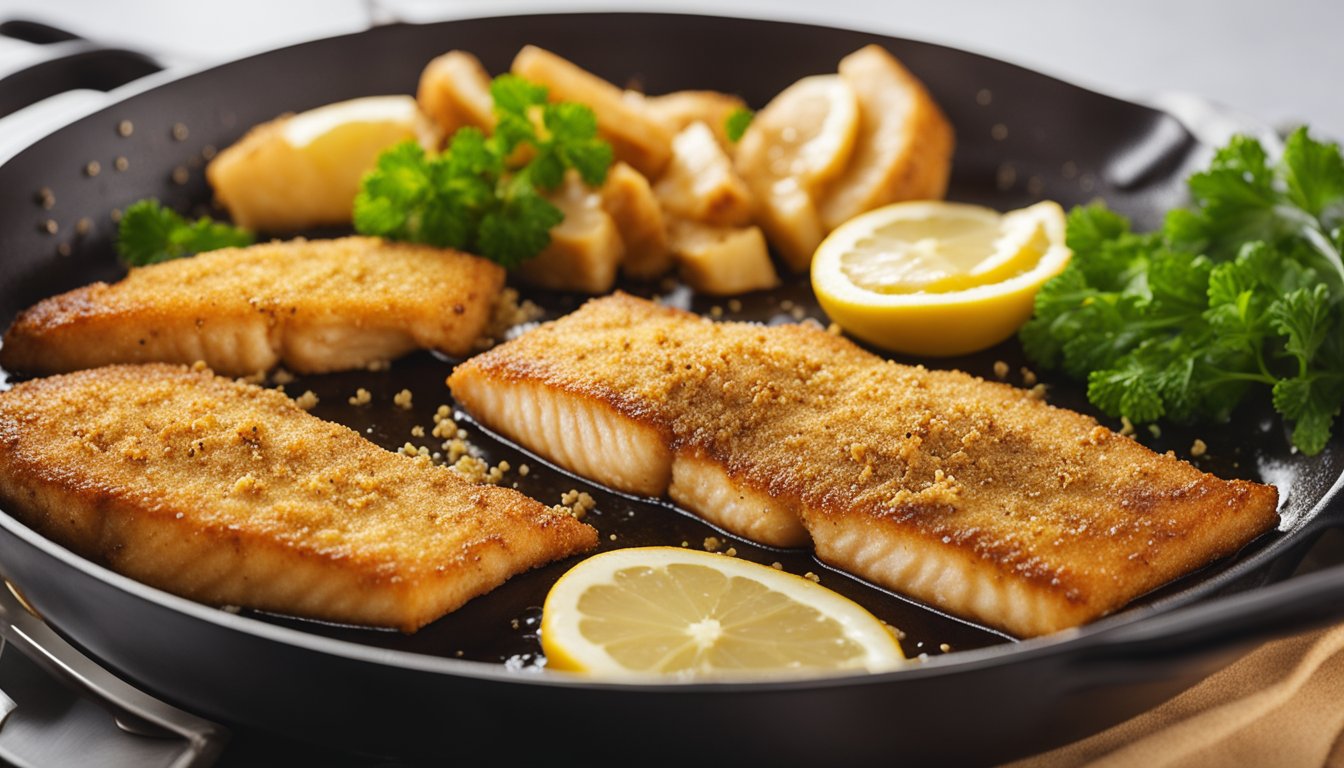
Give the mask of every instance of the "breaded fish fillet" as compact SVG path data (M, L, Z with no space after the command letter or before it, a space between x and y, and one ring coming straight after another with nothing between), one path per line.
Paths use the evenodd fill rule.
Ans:
M957 373L886 362L844 339L809 327L715 323L622 294L600 300L460 365L449 380L454 394L479 420L545 457L604 484L644 494L664 493L723 528L769 544L800 544L810 538L822 561L947 611L1023 636L1039 635L1096 619L1164 583L1234 551L1275 524L1277 493L1273 487L1238 480L1224 481L1104 428L1088 417L1048 405L1026 391Z
M116 284L95 283L42 301L20 314L4 335L0 366L32 373L58 373L116 363L165 362L188 364L200 361L227 375L248 375L282 363L296 372L313 373L358 368L427 346L457 357L467 353L489 318L493 302L503 284L504 271L493 263L459 252L425 246L385 242L377 238L351 237L332 240L296 240L214 251L133 270Z
M0 395L0 499L9 513L60 544L137 580L201 602L244 606L321 619L414 630L499 585L514 574L593 547L597 536L592 528L509 489L471 484L449 469L380 449L349 429L312 417L278 392L175 366L153 364L99 368L22 383Z

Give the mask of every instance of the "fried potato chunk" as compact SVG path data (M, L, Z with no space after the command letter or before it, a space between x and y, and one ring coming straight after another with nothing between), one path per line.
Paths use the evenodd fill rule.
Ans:
M472 126L489 133L496 123L490 89L491 78L479 59L465 51L453 50L433 59L423 71L419 82L416 99L422 111L434 121L445 138L449 137L461 127Z

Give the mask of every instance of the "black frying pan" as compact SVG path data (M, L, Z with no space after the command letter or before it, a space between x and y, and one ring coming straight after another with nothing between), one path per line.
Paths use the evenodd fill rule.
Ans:
M1285 491L1284 524L1233 558L1193 575L1088 628L1021 643L938 613L820 566L805 552L777 552L734 541L741 556L821 573L823 583L856 599L905 632L908 654L930 653L929 660L889 674L756 684L616 685L540 671L535 627L541 598L568 562L526 574L412 636L206 607L141 585L75 556L0 513L0 569L54 627L111 669L159 696L215 720L381 755L423 756L446 762L476 756L509 762L612 760L838 764L862 759L964 764L1005 760L1082 737L1153 706L1237 657L1254 640L1344 617L1344 566L1282 581L1315 535L1340 521L1341 440L1310 460L1291 453L1279 423L1251 409L1226 426L1189 431L1168 427L1152 447L1184 452L1197 435L1212 447L1200 465L1222 475L1267 479ZM959 142L950 197L1007 209L1050 197L1070 206L1099 196L1148 227L1183 197L1182 178L1209 150L1169 115L1093 93L1001 62L939 46L807 25L675 15L576 14L398 25L282 49L149 86L54 133L0 167L0 322L43 296L121 273L110 248L114 211L150 195L188 211L209 203L202 158L274 115L362 95L411 91L428 59L455 46L474 51L497 73L524 43L540 43L617 82L635 82L650 92L709 87L739 93L757 107L799 76L833 70L840 56L873 41L887 46L927 83L956 125ZM348 424L388 447L399 447L448 395L442 384L452 362L419 353L382 372L309 377L288 387L320 394L319 415ZM691 542L722 533L664 504L603 493L473 429L489 456L535 467L518 487L545 501L574 486L593 491L604 547ZM785 299L821 318L803 280L747 298L738 318L783 322ZM936 363L990 376L995 360L1024 364L1015 342L980 355ZM579 296L532 294L555 315L576 307ZM1053 401L1086 410L1078 388L1054 381ZM379 406L356 410L342 405L358 385L371 389ZM391 394L406 386L415 392L416 413L390 407ZM43 207L42 188L55 195L52 208ZM695 300L692 308L707 312L716 302Z

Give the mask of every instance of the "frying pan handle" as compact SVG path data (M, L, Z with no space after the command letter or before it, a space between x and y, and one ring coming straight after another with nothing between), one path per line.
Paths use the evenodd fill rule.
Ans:
M87 694L110 710L121 728L132 733L154 736L168 735L182 739L186 744L170 768L197 768L211 765L217 760L230 733L223 727L176 708L135 688L101 667L63 639L43 621L30 611L9 582L0 581L0 636L35 664Z
M65 30L36 22L21 20L8 20L0 24L0 35L41 46L43 55L36 62L12 72L0 74L0 118L63 92L79 89L108 91L164 68L157 60L143 53L96 44Z
M1133 680L1141 669L1160 676L1187 663L1191 657L1234 651L1257 643L1344 620L1344 566L1338 566L1245 592L1119 625L1099 633L1097 644L1077 656L1079 681L1102 684L1115 679Z

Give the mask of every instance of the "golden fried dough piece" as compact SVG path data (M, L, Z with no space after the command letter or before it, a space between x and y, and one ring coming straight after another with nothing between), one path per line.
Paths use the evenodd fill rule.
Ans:
M595 114L599 132L612 146L616 159L626 162L651 179L656 179L668 161L671 151L672 132L644 106L641 95L625 91L550 51L529 45L521 49L512 63L512 72L538 84L547 86L550 100L574 102L589 106Z
M576 312L465 362L449 379L455 397L482 422L565 467L623 490L670 495L712 522L763 543L793 543L810 536L821 560L960 616L1024 636L1043 634L1097 619L1170 580L1233 552L1275 524L1277 491L1268 485L1215 478L1173 457L1160 455L1080 414L1050 406L1023 390L950 371L934 371L884 361L840 337L801 325L769 327L740 323L717 323L621 294L590 302Z
M735 143L727 135L727 118L736 111L746 109L745 101L736 96L711 90L684 90L661 95L644 97L644 103L649 111L675 134L697 121L705 122L713 131L716 139L724 150L731 152Z
M152 365L107 367L21 383L0 397L0 497L9 513L56 542L141 582L210 604L242 606L314 618L413 631L523 571L594 547L594 529L509 489L472 485L452 470L381 449L349 429L312 417L278 392L174 366Z
M418 86L416 99L422 111L435 122L446 140L459 128L470 126L478 128L488 133L493 130L496 121L490 89L490 76L481 63L472 53L454 49L434 59L423 70Z
M620 264L621 273L638 280L654 280L671 269L674 262L669 248L667 226L663 211L647 179L634 168L623 162L617 162L610 169L601 191L602 208L612 219L620 236L624 251Z
M504 273L500 266L461 252L361 237L331 240L273 242L240 249L224 249L132 270L125 279L113 284L95 283L42 301L21 313L4 335L0 366L32 373L55 373L115 363L166 362L189 364L199 360L224 374L247 375L283 364L297 372L323 372L364 367L426 346L457 357L466 354L489 318L492 304L503 285Z

